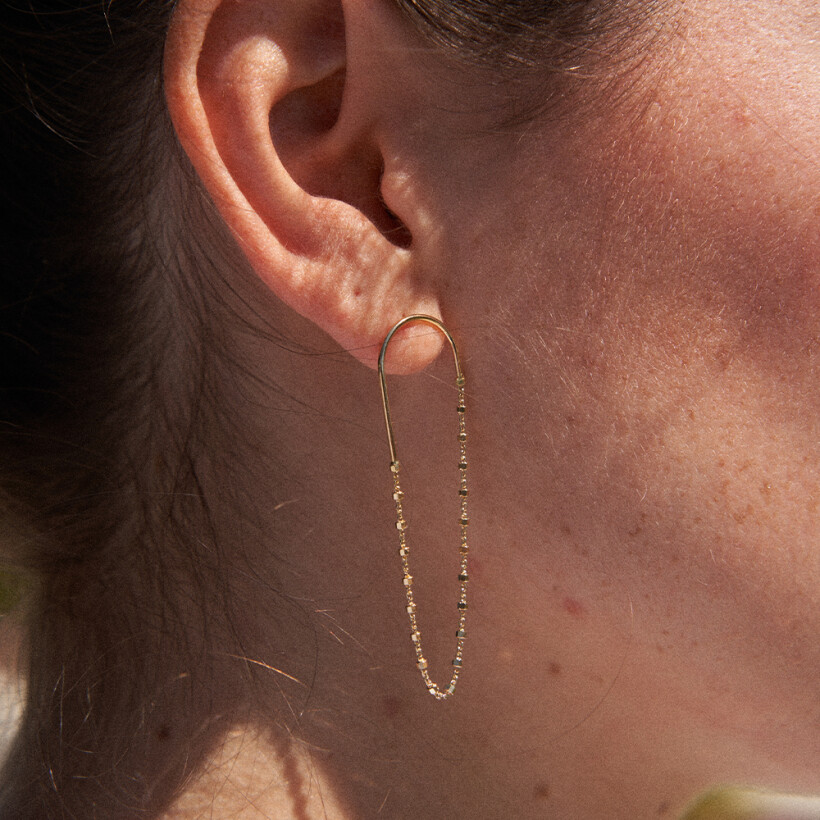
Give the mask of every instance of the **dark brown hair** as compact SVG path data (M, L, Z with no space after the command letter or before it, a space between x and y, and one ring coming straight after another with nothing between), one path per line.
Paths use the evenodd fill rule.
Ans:
M614 56L611 39L617 36L623 46L621 35L637 36L647 19L658 12L660 1L652 0L637 3L632 0L465 0L459 2L440 2L428 0L393 0L435 44L473 63L513 73L560 73L605 55Z

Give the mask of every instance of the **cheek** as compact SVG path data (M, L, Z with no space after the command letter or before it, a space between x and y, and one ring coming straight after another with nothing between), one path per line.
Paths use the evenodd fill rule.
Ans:
M466 283L451 301L470 337L474 389L485 410L483 433L494 475L485 477L512 517L520 519L515 554L535 577L560 573L577 578L579 562L588 561L623 584L661 620L687 624L716 647L730 634L744 635L744 650L776 659L780 651L809 655L820 623L820 571L815 544L820 455L820 340L818 196L820 178L814 152L748 105L740 105L735 94L690 86L658 90L638 121L600 123L559 137L549 129L511 138L497 179L450 200L442 213L452 280Z
M653 89L638 117L619 114L582 127L548 125L509 137L491 184L471 187L465 177L442 213L451 264L464 284L453 306L486 332L509 396L518 387L529 396L529 407L554 408L551 436L572 435L572 427L587 418L616 437L632 426L645 433L682 409L718 392L740 399L746 382L767 394L789 380L782 420L797 423L801 405L820 406L815 357L820 345L820 166L810 137L769 99L742 103L741 89L713 83L695 87L690 73L684 72L685 83L675 86L675 77ZM589 418L597 405L606 417Z

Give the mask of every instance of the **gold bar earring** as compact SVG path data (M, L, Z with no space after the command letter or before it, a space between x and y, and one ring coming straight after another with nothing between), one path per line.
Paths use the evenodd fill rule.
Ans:
M411 629L411 637L416 655L418 667L429 692L439 701L452 697L461 672L467 607L468 558L469 550L467 534L469 522L467 511L467 480L465 379L454 339L439 319L424 315L411 315L400 320L389 332L383 343L378 362L381 392L390 450L390 465L393 481L393 498L395 502L400 555L406 599L406 607ZM452 675L449 683L443 690L429 677L427 661L423 654L413 591L413 580L409 567L409 548L406 535L407 522L404 516L402 501L404 497L400 484L400 463L397 456L384 369L384 361L388 346L395 332L414 321L430 325L442 332L452 348L456 372L459 460L460 540L460 560L458 610L458 622L456 650L452 665Z

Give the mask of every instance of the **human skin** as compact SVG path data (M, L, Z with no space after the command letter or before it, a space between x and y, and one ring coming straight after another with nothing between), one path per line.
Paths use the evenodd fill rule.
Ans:
M379 341L402 314L441 314L462 348L467 373L472 563L465 671L454 698L443 705L428 697L418 676L407 632L377 376L345 353L301 357L236 330L225 341L253 378L275 372L276 396L254 378L226 380L223 400L237 430L254 431L254 445L240 465L211 464L205 486L230 480L246 508L215 508L214 523L229 554L241 511L265 536L250 550L254 570L304 606L304 619L277 625L275 653L251 656L303 682L272 672L269 684L298 715L296 764L262 726L238 727L222 750L234 763L200 779L169 817L196 817L218 788L235 816L453 817L643 818L675 815L698 791L726 782L820 793L820 543L819 479L820 203L820 18L802 3L703 1L668 8L644 60L625 59L612 83L587 79L572 100L517 123L505 119L510 89L429 50L403 19L379 5L344 2L344 22L309 52L310 13L269 17L250 4L182 3L172 29L166 72L170 110L183 146L255 273L235 275L248 310L309 349L333 351L325 331L372 368ZM446 679L456 620L457 496L448 466L455 461L453 394L437 382L451 377L448 358L432 364L435 334L399 349L390 381L408 508L422 635L434 678ZM250 646L263 648L270 606L263 604L238 623ZM312 219L325 226L337 252L316 252ZM252 461L274 455L279 473L261 478ZM386 243L393 214L413 242ZM250 596L260 593L229 564L230 583ZM283 249L306 258L295 285ZM337 104L340 116L328 133L320 112ZM342 41L347 75L318 86L339 67ZM284 75L309 77L294 94Z

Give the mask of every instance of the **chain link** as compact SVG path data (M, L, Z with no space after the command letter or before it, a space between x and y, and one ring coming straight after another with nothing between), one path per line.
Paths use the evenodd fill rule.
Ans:
M467 447L465 389L465 376L459 375L456 381L458 392L459 489L460 509L460 554L459 591L457 607L459 614L456 649L452 663L453 669L449 684L443 689L433 681L428 672L428 663L424 655L413 589L413 577L410 572L409 559L410 550L407 541L407 526L402 503L404 496L400 483L400 461L391 461L394 488L393 497L395 502L399 540L399 548L411 635L419 669L429 692L439 701L453 696L462 667L463 659L463 649L466 632L468 566L469 547L468 542L468 526Z

